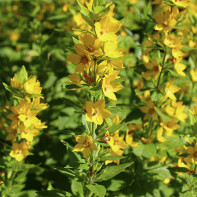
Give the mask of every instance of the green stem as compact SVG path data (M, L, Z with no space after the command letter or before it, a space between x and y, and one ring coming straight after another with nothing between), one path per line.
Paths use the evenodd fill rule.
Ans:
M151 134L151 131L153 123L153 121L151 117L149 124L148 130L147 132L147 136L148 138Z
M158 78L158 83L157 81L156 89L158 89L160 84L161 76L163 72L165 66L165 62L166 56L167 54L165 50L164 55L162 63L162 68Z
M95 91L96 83L96 73L97 69L96 68L97 60L95 58L94 63L94 67L93 72L94 80L93 85ZM94 98L95 100L95 97Z
M96 66L97 62L96 58L94 61L93 74L94 79L93 84L93 88L95 91L96 85L96 73L97 71ZM96 140L96 136L95 132L96 126L95 128L96 124L93 122L91 123L90 134L94 142L95 138ZM91 151L90 156L90 167L91 165L90 169L93 173L94 168L93 170L94 162L95 160L93 151ZM96 102L96 98L94 95L92 99L94 103ZM92 182L92 178L90 175L90 179L89 182ZM91 197L92 196L91 192L89 195L86 195Z

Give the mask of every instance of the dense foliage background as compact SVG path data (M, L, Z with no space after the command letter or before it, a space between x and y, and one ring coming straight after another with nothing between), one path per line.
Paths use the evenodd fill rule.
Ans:
M73 135L82 135L84 121L78 108L83 108L83 102L86 97L86 91L74 91L65 87L70 81L68 75L73 74L76 66L66 60L73 49L79 34L78 29L86 29L86 25L80 15L80 8L75 0L44 0L24 1L0 0L0 109L0 120L4 120L6 116L3 109L13 101L10 93L3 87L2 83L10 84L11 79L20 69L24 64L29 76L36 76L41 84L44 100L49 106L44 110L38 116L48 127L40 132L33 142L33 147L29 156L25 158L24 165L26 170L14 182L15 187L21 188L17 194L12 194L11 197L18 196L23 197L46 196L84 196L83 189L76 178L61 170L68 164L74 168L76 159L69 147L74 147L76 143ZM133 161L133 165L126 168L123 172L108 180L99 183L107 188L106 196L153 196L157 197L182 196L197 196L196 179L196 158L194 158L195 172L188 171L186 167L177 165L179 157L184 152L178 152L179 148L188 145L187 141L195 147L196 141L196 120L188 117L185 121L179 122L180 128L163 143L156 139L157 125L153 122L152 133L153 142L144 142L141 138L149 139L146 124L140 132L136 131L134 135L134 141L139 142L139 147L129 147L125 149L124 157L119 164L123 164ZM140 89L141 82L139 77L147 70L141 57L146 48L142 45L143 41L148 41L148 36L155 32L154 27L156 23L154 16L158 11L151 0L114 0L115 7L113 16L123 25L119 31L119 48L123 48L124 55L122 58L125 68L120 70L121 84L125 87L116 93L118 101L110 111L118 114L123 123L145 124L144 114L140 108L147 102L138 95L143 95L146 90L151 89L152 84L144 79L145 87ZM181 76L174 71L166 71L163 76L162 83L175 78L177 87L182 87L177 97L179 101L183 101L185 113L189 114L188 109L191 109L197 100L196 83L190 73L190 69L195 69L197 61L196 51L197 43L196 33L188 33L184 26L179 30L185 30L187 36L183 42L186 46L183 51L187 53L183 63L187 65L185 76ZM8 156L11 149L11 141L5 141L7 134L0 121L0 165L2 173L6 169L11 169L17 164L12 157ZM193 1L195 7L187 9L190 16L188 24L197 29L197 18L192 14L197 10L196 1ZM161 92L151 92L151 98L156 103L165 94L160 94L166 87L161 86ZM163 57L163 49L158 45L158 52L156 48L153 56L157 59ZM119 132L124 135L129 128L127 124ZM165 120L166 116L158 108L157 114ZM169 5L173 5L173 1L167 1ZM181 12L186 8L179 7ZM193 44L188 45L192 40ZM160 105L160 109L165 108ZM112 166L117 164L107 164Z

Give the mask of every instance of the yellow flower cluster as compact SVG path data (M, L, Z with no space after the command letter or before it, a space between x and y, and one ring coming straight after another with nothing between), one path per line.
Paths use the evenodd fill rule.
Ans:
M93 20L93 24L86 28L86 34L85 31L78 33L78 41L75 45L75 54L73 51L67 60L77 65L74 74L70 75L69 76L71 82L69 83L83 86L83 85L91 87L94 92L99 89L102 90L99 96L95 96L89 97L84 110L86 114L85 115L85 119L87 122L91 122L96 125L102 125L104 121L112 114L106 107L106 101L105 97L109 100L116 101L117 99L115 93L124 87L116 82L119 77L119 69L123 68L123 64L120 59L123 55L121 49L118 49L118 38L116 34L119 30L121 26L120 22L113 18L114 12L113 14L114 5L108 4L103 8L108 10L108 12L102 16L97 18L98 19ZM75 146L73 151L82 151L86 159L90 153L90 150L96 150L96 146L92 144L94 144L95 136L75 136L76 140L79 144ZM119 142L123 140L123 138L116 135L113 143L111 140L109 144L107 140L107 143L112 147L116 147ZM93 1L88 2L84 0L83 5L92 13L94 14ZM114 148L117 150L112 150L112 154L117 154L122 155L123 151L118 148Z
M185 146L180 148L181 149L176 151L179 152L179 158L177 163L178 167L182 167L187 168L187 170L189 174L193 173L194 174L196 173L197 157L197 145L196 138L194 141L191 137L191 140L186 137L185 138L186 144ZM189 110L189 111L190 114L196 123L197 119L197 106L195 103L192 110ZM187 154L183 158L181 155ZM196 136L196 133L195 134Z
M187 76L184 72L187 66L183 62L187 54L183 49L186 46L183 28L176 28L179 26L183 27L186 23L188 14L187 11L189 5L189 1L172 1L172 5L166 4L165 1L155 1L151 2L155 6L156 4L155 11L156 12L155 19L156 23L153 27L155 31L152 35L148 35L148 40L144 41L143 44L146 49L142 54L141 58L145 71L141 72L142 76L136 85L136 95L143 101L144 105L138 108L145 114L144 119L144 126L147 132L147 139L153 139L162 142L166 142L166 136L172 136L174 130L180 128L178 121L185 122L185 120L188 116L185 112L186 107L182 102L178 102L177 99L176 94L181 92L183 90L176 85L176 76L181 77ZM152 133L156 129L158 133ZM155 53L156 49L159 53Z
M19 161L23 160L28 154L28 150L31 148L30 144L33 140L35 136L39 134L39 130L48 127L41 123L40 119L37 118L37 115L39 112L47 107L45 103L40 103L40 100L44 98L40 94L42 89L40 86L40 82L34 77L30 78L26 77L22 77L18 72L11 80L11 87L18 91L20 94L20 99L17 99L17 104L13 106L9 106L7 110L12 112L6 116L11 121L9 125L5 129L8 134L6 140L12 141L12 150L9 155ZM21 69L26 72L24 67Z

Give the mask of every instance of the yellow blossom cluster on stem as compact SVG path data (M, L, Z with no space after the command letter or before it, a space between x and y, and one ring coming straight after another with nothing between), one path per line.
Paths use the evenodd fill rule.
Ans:
M89 12L95 19L89 18L85 23L89 24L85 32L82 26L79 25L78 39L75 38L75 51L70 54L68 61L76 65L75 72L69 76L70 80L70 84L74 84L80 87L89 87L93 93L99 91L98 95L87 94L87 98L83 110L85 114L85 121L90 122L90 132L85 136L78 135L74 137L78 143L74 148L73 151L81 151L86 159L94 157L92 151L98 148L96 141L99 134L96 130L97 127L104 124L112 113L107 108L107 103L117 101L117 97L115 93L122 89L122 85L118 83L120 69L123 69L123 63L120 58L123 56L123 50L118 48L118 42L119 40L117 34L121 27L120 22L113 17L114 13L113 12L115 6L110 4L103 5L103 15L96 15L96 11L94 1L83 1L82 3L78 2L81 8ZM113 155L121 155L124 153L123 149L128 145L123 141L123 137L120 137L118 133L116 137L110 138L112 140L104 140L110 147L110 153ZM114 162L119 164L119 160ZM109 135L106 131L105 135ZM102 141L103 137L99 139ZM111 161L105 163L110 163Z
M8 114L7 117L10 121L9 120L8 126L4 127L7 134L6 140L12 141L12 150L9 155L14 158L18 161L22 161L29 153L28 150L32 148L31 144L33 141L35 136L39 135L39 129L43 129L48 127L42 123L40 119L38 119L37 115L41 110L46 109L47 105L48 104L39 102L44 98L41 94L42 89L40 86L40 82L35 78L37 77L28 78L25 67L21 67L23 68L11 79L10 85L11 92L16 99L16 104L12 106L8 106L7 109ZM6 89L9 86L5 85L5 86Z
M189 1L172 1L171 5L166 3L165 1L154 1L152 2L155 13L154 19L156 23L153 27L154 30L152 35L148 35L148 39L142 43L146 49L141 56L142 63L144 68L142 72L142 77L140 78L135 90L137 95L143 102L139 108L144 114L145 127L147 140L152 139L160 142L164 142L168 139L166 137L172 136L174 131L180 128L179 121L184 123L188 116L185 111L186 107L182 101L178 101L177 96L183 90L177 84L177 77L186 78L185 70L187 67L184 62L184 60L188 54L182 49L188 45L185 40L185 38L182 29L186 26L186 22L188 17L188 6L190 6ZM156 129L156 133L152 132ZM142 90L146 89L146 91Z

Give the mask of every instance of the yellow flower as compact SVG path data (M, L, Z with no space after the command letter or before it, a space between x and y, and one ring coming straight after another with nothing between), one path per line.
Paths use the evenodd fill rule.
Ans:
M15 76L12 78L11 79L11 86L17 89L20 89L21 87L21 85L18 81Z
M129 3L131 4L135 4L139 1L137 0L129 0Z
M30 108L35 111L39 111L43 110L47 108L47 103L40 103L40 99L44 97L39 97L41 96L37 97L34 97L32 102L30 104Z
M184 7L186 7L190 5L190 0L172 0L173 3L178 6L186 8Z
M185 57L185 53L184 53L179 49L181 48L173 48L172 51L172 56L177 59L179 59L183 57L184 55Z
M153 62L151 63L146 63L144 64L149 71L143 72L142 73L145 79L147 80L151 80L153 76L155 80L157 79L161 71L161 67L157 62L155 58L153 58Z
M93 140L91 136L85 136L85 137L81 135L75 135L75 138L78 143L79 144L75 145L74 149L72 150L77 152L81 151L86 159L87 159L92 149L93 150L97 150L97 149L96 145L95 145Z
M154 29L160 31L164 31L166 33L170 31L175 25L178 22L175 19L175 18L179 13L179 11L177 7L175 6L171 9L173 10L167 9L169 10L163 10L156 15L155 18L155 19L157 23L154 27Z
M121 24L115 19L109 15L107 15L103 17L100 21L95 23L95 31L98 38L102 41L116 41L117 39L116 33L117 33L121 26Z
M127 147L128 147L128 146L124 140L123 142L124 136L123 137L119 137L119 135L117 136L112 136L107 142L109 145L111 149L115 154L120 155L120 152L122 152L121 148L122 149L123 149Z
M21 120L25 126L27 128L31 126L35 126L40 124L40 121L36 116L38 112L34 111L32 111L29 109L27 109L27 111L25 113L21 114L18 116L19 120Z
M37 80L36 82L36 77L33 77L24 83L24 87L25 91L29 94L40 94L42 89L40 86L40 82Z
M174 63L174 67L178 74L180 74L182 76L186 76L186 75L183 71L185 70L187 66L181 63L180 63L182 59L183 58L177 58L179 59L174 58L174 62L172 63Z
M194 105L192 110L189 109L188 111L193 115L197 115L197 105L196 104Z
M168 36L164 38L164 44L169 47L172 48L182 48L181 41L182 43L183 38L182 37L178 37L173 34L169 34Z
M89 53L89 54L97 56L101 56L103 53L101 49L102 43L98 38L97 40L94 36L87 34L86 33L82 38L81 36L79 40L84 44L84 45L86 49Z
M13 143L12 145L12 149L13 149L10 153L9 155L14 158L18 161L22 161L28 154L28 149L32 148L31 147L30 145L29 147L29 142L21 142L20 144L16 143Z
M185 158L179 158L178 161L178 167L183 167L189 169L189 166L185 164L184 159Z
M91 102L92 101L87 101L86 104L86 121L93 122L99 125L101 125L102 124L104 119L106 119L110 114L111 116L111 112L109 110L105 109L105 100L103 99L101 100L100 100L95 103Z
M153 5L156 4L161 4L163 0L154 0L152 3Z
M163 122L160 123L161 127L158 129L157 134L157 138L159 142L165 142L166 140L167 139L162 136L171 136L174 130L178 129L179 128L181 127L177 124L176 123L176 118L174 118L169 121Z
M133 139L133 134L136 130L140 130L142 127L142 125L141 124L135 125L129 124L129 128L126 132L126 143L132 147L139 147L139 142L134 142Z
M10 140L14 141L16 139L17 135L17 127L15 126L16 127L8 126L10 127L5 127L5 129L8 134L8 135L5 140Z
M67 12L69 7L69 5L68 4L64 4L62 8L63 13L64 12Z
M29 142L32 142L34 137L35 136L39 134L39 131L37 129L33 128L30 129L26 127L23 125L19 125L19 126L21 133L21 138L25 139Z
M104 47L104 52L105 56L107 56L113 58L118 58L122 56L123 54L122 55L122 50L116 50L117 48L118 43L113 41L114 42L105 42Z
M187 163L195 162L197 165L197 145L196 143L194 147L190 146L186 147L187 153L189 154L185 159Z
M172 80L166 84L165 93L166 93L166 97L168 97L173 100L176 100L176 98L174 94L175 93L179 91L181 89L179 87L172 85L175 79Z
M88 52L83 44L75 44L75 49L77 54L73 53L68 57L68 61L73 62L71 63L77 64L77 66L75 70L77 72L82 72L86 66L87 68L91 65L92 61L88 53Z
M90 0L89 2L86 1L84 2L86 6L88 9L88 10L92 11L92 8L94 0Z
M0 177L3 176L5 176L5 173L4 172L0 172ZM0 184L3 184L4 183L1 179L0 182Z
M13 31L10 35L10 40L14 42L18 41L18 40L20 36L18 32L17 31Z
M120 164L120 160L118 159L116 160L107 160L105 161L105 165L109 165L108 164L113 162L117 164L118 166ZM116 153L111 150L110 153L112 155L117 155L122 156L124 152L123 150L120 150L117 152Z
M163 143L164 142L166 141L166 137L165 139L163 136L164 129L161 127L160 127L157 132L157 139L158 141Z
M191 69L190 72L192 79L192 81L196 82L197 80L197 67L194 68L196 69Z
M119 71L115 71L113 72L112 73L108 75L103 78L102 87L104 95L109 98L116 101L117 99L115 94L113 93L116 92L123 88L123 86L113 81L118 77Z
M182 102L174 102L176 101L172 102L173 107L176 109L175 113L175 117L179 120L183 122L185 122L185 119L189 116L185 113L184 112L186 106L182 104L184 103Z
M79 85L83 83L83 81L81 79L81 75L77 73L73 73L75 74L68 75L69 78L71 82L69 83Z
M101 62L98 66L98 73L104 73L109 72L109 73L113 71L115 69L119 69L124 68L123 66L123 62L120 60L105 60Z
M167 136L171 136L174 130L181 128L180 127L180 125L176 124L176 118L173 118L169 121L161 122L160 124L163 129L165 129L165 135Z
M156 110L156 108L152 100L149 100L148 103L148 105L143 107L139 107L140 110L144 113L145 113L144 120L146 120L150 118L152 118L154 120L158 120L158 116Z
M144 144L148 144L153 142L153 141L152 137L146 138L142 137L141 140Z
M24 101L22 105L14 106L13 106L9 109L13 112L6 117L11 120L12 120L11 126L12 128L16 128L20 122L19 115L19 114L24 113L25 113L25 112L28 107L29 106L27 101ZM19 102L21 102L20 100Z

